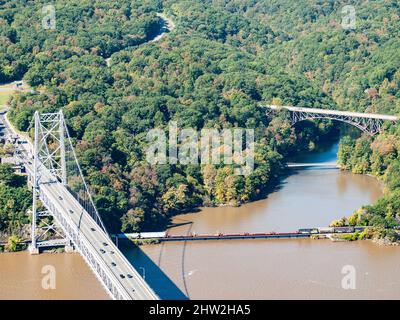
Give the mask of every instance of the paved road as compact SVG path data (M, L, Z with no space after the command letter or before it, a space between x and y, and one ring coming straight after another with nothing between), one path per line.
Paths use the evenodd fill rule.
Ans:
M150 300L159 299L153 291L106 234L97 224L65 187L51 176L49 171L43 169L42 183L40 187L42 192L51 199L53 204L62 214L64 218L69 220L78 231L80 235L92 248L91 253L97 257L97 261L100 261L103 270L113 277L114 283L118 283L125 293L126 299L139 300ZM29 174L33 172L33 161L31 158L32 153L31 151L32 147L30 143L25 143L20 145L20 149L26 159L25 166ZM14 132L4 118L4 114L0 114L0 123L5 124L7 134Z
M6 137L10 135L11 134L8 128L8 127L5 122L5 114L7 110L7 109L5 106L4 108L1 112L0 110L0 135L2 135Z

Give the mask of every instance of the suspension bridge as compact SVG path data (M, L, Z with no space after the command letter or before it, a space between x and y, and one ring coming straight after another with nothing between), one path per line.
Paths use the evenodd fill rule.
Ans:
M68 245L74 248L79 252L111 298L117 300L155 300L159 298L120 251L109 236L100 216L97 211L80 167L64 120L62 111L54 113L35 113L32 125L34 125L34 145L20 137L19 141L15 145L15 157L25 169L28 176L28 182L32 188L33 193L32 210L31 243L29 247L30 252L34 254L39 253L40 248L57 245ZM14 137L18 135L4 116L0 121L5 123L7 134ZM50 241L49 233L53 235Z
M267 116L277 112L287 110L290 114L290 120L292 125L293 125L300 121L318 119L329 119L344 122L352 125L371 136L373 136L381 131L385 121L394 122L399 121L399 117L391 115L387 115L368 113L363 113L333 110L312 108L306 108L290 106L262 105L267 111Z

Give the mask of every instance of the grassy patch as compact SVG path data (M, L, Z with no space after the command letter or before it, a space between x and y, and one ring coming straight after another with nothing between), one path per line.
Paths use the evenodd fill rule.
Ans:
M6 85L0 85L0 109L7 103L10 97L14 92L15 90L13 85L9 84L4 84Z
M356 233L348 234L338 235L338 238L343 240L350 241L355 241L361 239L363 239L364 238L360 238L360 233L358 232L354 232Z
M12 94L12 91L8 92L0 92L0 107L4 106L7 102L9 98Z

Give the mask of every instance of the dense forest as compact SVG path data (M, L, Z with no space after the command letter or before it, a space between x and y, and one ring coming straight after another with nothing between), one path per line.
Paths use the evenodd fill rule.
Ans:
M8 235L13 234L21 237L27 237L29 232L29 228L25 226L29 221L29 217L26 216L27 211L31 204L31 193L27 189L25 179L21 176L14 174L14 170L11 165L0 164L0 240L4 240L3 234Z
M292 129L285 114L270 120L259 106L261 102L301 106L392 113L400 113L399 92L399 42L400 6L396 0L350 1L357 9L357 27L352 30L341 28L341 9L348 1L285 0L151 1L137 1L55 0L56 29L42 29L42 9L46 1L0 1L0 82L23 78L34 88L34 92L15 95L11 102L11 119L20 130L27 130L34 111L50 111L63 110L85 175L94 192L94 199L102 217L112 231L130 231L156 229L167 222L170 215L204 205L239 204L263 197L276 182L283 169L286 158L302 150L312 149L318 142L331 136L336 127L330 122L300 123ZM247 176L234 176L231 165L166 165L150 166L145 160L146 133L153 128L167 128L169 121L177 121L180 128L255 128L256 140L255 171ZM400 209L397 195L400 185L399 127L391 126L375 139L362 135L358 140L344 138L340 150L340 160L343 167L360 173L370 173L382 177L390 191L377 205L364 208L364 215L379 216L374 223L383 225L392 223ZM159 42L146 42L155 36L163 23L157 12L163 12L175 22L176 28Z

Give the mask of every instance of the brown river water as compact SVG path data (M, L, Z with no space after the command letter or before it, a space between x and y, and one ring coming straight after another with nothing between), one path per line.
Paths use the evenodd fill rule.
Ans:
M180 298L201 299L316 299L350 299L354 298L383 299L400 298L400 279L396 276L400 271L400 247L381 247L369 241L347 242L333 242L326 240L295 239L291 240L261 240L247 240L180 242L124 248L124 253L146 280L162 298L176 299ZM177 234L192 233L292 231L302 227L326 226L333 220L350 214L362 205L375 202L382 194L382 185L373 178L321 167L293 171L266 199L239 207L204 208L200 212L176 216L173 221L176 225L169 233ZM97 281L78 254L46 254L33 257L26 252L14 254L0 254L0 298L45 299L107 299L106 295ZM46 290L41 288L42 271L43 265L54 265L57 272L56 290ZM355 273L355 289L342 289L343 266L353 266ZM303 158L300 162L325 162L335 160L336 146L326 152Z

